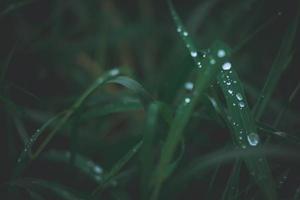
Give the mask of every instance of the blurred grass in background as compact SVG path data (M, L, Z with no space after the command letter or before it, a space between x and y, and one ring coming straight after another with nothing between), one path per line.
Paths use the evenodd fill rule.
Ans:
M135 1L93 0L88 1L78 0L34 0L30 1L2 0L0 4L0 101L1 199L149 199L155 187L155 183L162 184L158 199L264 199L269 195L262 192L239 157L266 153L278 199L300 199L299 156L299 95L299 33L298 29L299 1L250 0L246 1L231 0L173 1L174 6L187 29L195 47L199 52L206 52L217 40L228 44L233 51L230 58L238 75L250 108L254 122L263 145L252 152L236 150L226 118L236 114L228 106L219 88L206 90L199 104L195 103L182 136L169 162L162 183L156 179L161 154L172 132L184 119L177 117L179 124L175 121L182 99L187 94L183 87L187 81L195 79L193 59L179 35L166 1L139 0ZM36 141L32 142L32 153L36 152L54 130L53 137L37 157L29 157L21 164L16 161L34 134L40 134ZM55 117L54 121L46 124Z

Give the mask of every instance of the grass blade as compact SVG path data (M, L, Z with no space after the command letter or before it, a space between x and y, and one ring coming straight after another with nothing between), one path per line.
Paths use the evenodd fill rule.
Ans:
M117 83L122 85L132 90L138 94L143 98L144 102L149 102L150 100L149 94L144 90L140 84L133 80L127 77L122 76L120 77L116 77L120 73L118 69L113 69L108 72L96 80L79 98L73 105L70 109L63 113L63 115L59 121L53 129L48 135L46 139L45 139L34 153L29 154L31 159L35 159L42 151L54 136L76 112L83 104L92 93L101 86L110 83ZM32 136L22 152L18 160L18 163L21 163L27 156L36 140L52 122L58 118L58 116L53 119L51 119L47 122L39 129Z
M292 53L293 46L295 39L299 21L300 12L298 11L296 18L292 21L287 30L282 41L282 43L277 55L272 65L271 71L270 71L264 86L253 109L253 112L257 121L261 118L272 95L281 76L291 61L293 56L293 51Z
M119 160L112 168L109 172L104 175L104 177L103 181L93 192L90 198L90 199L94 199L98 197L105 188L110 182L128 162L137 152L139 150L143 143L143 141L139 141L131 150L128 151L126 155Z
M75 195L74 191L72 191L68 188L59 184L39 179L27 178L22 178L24 179L15 180L8 183L11 186L18 187L33 191L38 189L39 188L43 188L47 190L51 193L53 194L60 199L65 200L84 200L76 195Z
M202 56L198 55L198 52L190 36L186 29L182 23L171 2L172 1L168 1L172 16L177 28L177 31L183 40L193 59L197 67L197 76L194 89L193 94L184 98L180 104L178 108L174 118L172 122L164 145L162 150L160 159L156 170L154 175L153 184L154 189L151 198L153 200L157 199L162 185L166 178L167 178L166 173L173 158L175 150L182 138L183 133L186 126L192 114L195 107L202 96L211 83L215 78L218 70L217 66L207 67L210 62L219 63L223 59L212 60L213 55L216 54L219 47L217 43L211 48L211 52L206 54L203 53Z
M91 160L81 155L76 154L76 158L74 163L74 167L84 174L88 176L91 179L98 183L102 182L103 176L103 168ZM42 154L42 159L52 162L58 163L62 163L67 165L70 163L71 153L68 151L62 151L52 150Z
M244 92L242 84L237 75L230 62L227 62L222 65L222 71L218 77L218 81L221 88L225 97L228 110L228 120L234 142L240 149L255 148L259 147L261 144L260 138L258 134L256 125L254 120L250 112ZM274 182L267 162L263 156L258 154L254 156L249 157L245 157L244 160L250 173L256 182L263 192L266 199L277 199L276 191Z

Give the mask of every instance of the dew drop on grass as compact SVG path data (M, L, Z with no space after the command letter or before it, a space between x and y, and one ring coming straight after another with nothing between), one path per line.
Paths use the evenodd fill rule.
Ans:
M191 99L189 98L185 98L185 100L184 100L186 104L190 103Z
M98 166L95 166L94 169L95 173L99 174L102 173L102 169Z
M211 59L210 62L210 64L214 65L216 62L216 60L215 59Z
M231 63L227 62L223 64L222 67L223 70L230 70L231 68Z
M229 89L228 92L229 94L233 94L233 91Z
M195 51L191 51L191 56L193 57L197 57L198 53Z
M179 34L182 30L182 28L180 27L179 28L178 26L177 31Z
M202 68L201 62L197 62L198 68Z
M111 77L112 76L115 76L119 74L120 73L119 69L112 69L110 72Z
M250 133L247 137L247 138L249 145L254 146L256 146L259 142L259 136L255 133Z
M243 98L241 94L239 92L238 94L237 92L236 97L239 101L243 100Z
M221 50L218 50L217 55L220 59L221 58L225 56L226 54L226 53L223 49L219 49Z
M186 90L192 90L194 86L195 85L191 82L186 82L184 86Z
M239 106L240 108L244 108L245 107L245 103L243 102L239 102Z
M188 32L184 31L183 34L184 36L188 36Z

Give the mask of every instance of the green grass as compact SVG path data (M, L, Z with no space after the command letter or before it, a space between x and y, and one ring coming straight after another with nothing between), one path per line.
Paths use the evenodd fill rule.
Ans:
M0 132L4 134L1 140L0 199L28 199L39 200L50 199L107 200L214 199L230 200L251 199L279 200L284 199L300 199L299 159L299 78L297 73L299 45L299 3L283 2L277 4L272 1L193 1L182 3L169 0L156 3L146 0L135 2L96 1L48 2L44 6L38 1L7 1L0 2L0 22L2 26L0 54Z

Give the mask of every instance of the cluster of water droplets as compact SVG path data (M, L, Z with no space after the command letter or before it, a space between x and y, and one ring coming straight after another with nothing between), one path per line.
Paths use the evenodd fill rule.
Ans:
M32 147L34 143L37 139L41 133L41 130L39 129L38 128L35 132L30 138L25 145L24 149L23 150L23 151L20 156L17 160L18 163L22 161L28 152L31 151L31 147Z
M100 182L102 179L103 169L92 161L88 161L87 165L91 174L95 179L96 181Z
M234 97L232 105L234 106L238 105L240 109L242 109L246 106L246 102L245 104L242 94L238 92L235 92L234 88L235 86L233 85L238 83L237 82L236 80L232 80L232 78L230 78L230 76L232 73L231 68L231 64L228 63L230 62L227 62L222 65L223 73L223 83L226 84L227 88L227 91L230 96ZM224 72L226 72L228 71L227 75L224 74Z

